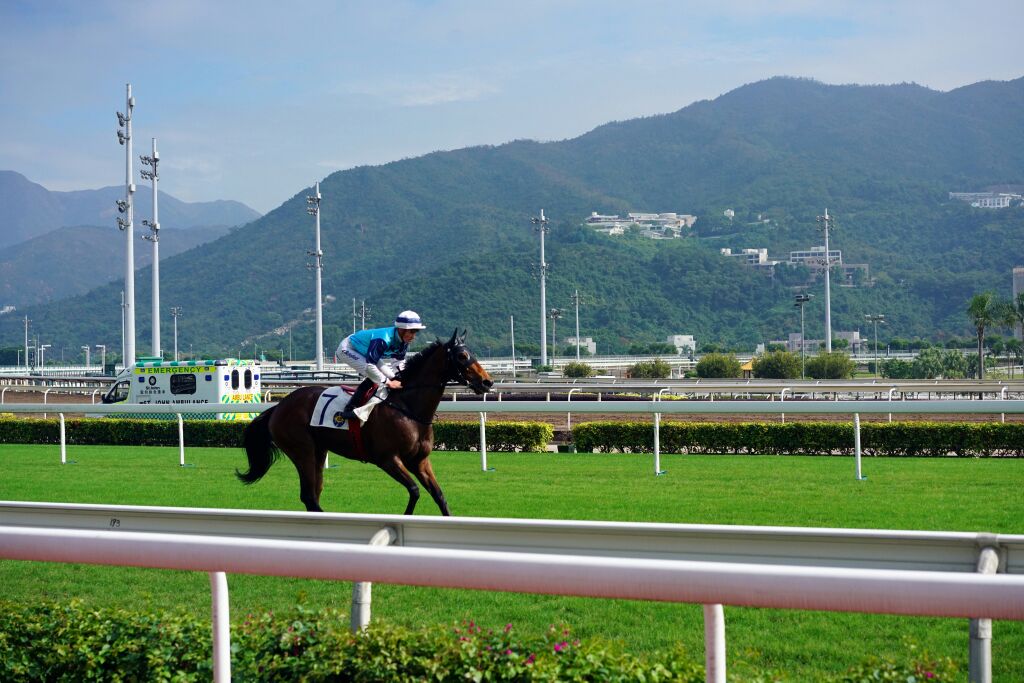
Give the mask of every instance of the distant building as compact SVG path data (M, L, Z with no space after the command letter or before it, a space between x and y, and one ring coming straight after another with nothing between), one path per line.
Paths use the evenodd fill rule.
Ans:
M0 308L0 315L4 315L9 313L13 313L17 308L13 305L5 305Z
M824 345L824 339L807 339L803 341L804 354L816 354L820 348ZM801 349L801 333L790 333L786 345L788 350L795 353L800 353Z
M592 212L591 216L586 219L586 224L598 231L611 235L623 235L626 229L635 226L641 229L640 235L653 239L672 239L681 237L684 229L692 228L697 220L697 216L686 214L678 214L674 212L656 213L646 213L636 212L628 213L626 217L621 217L617 215L605 215Z
M581 338L578 342L576 336L565 338L564 343L567 345L574 347L578 344L581 350L585 349L591 355L596 355L596 344L591 337Z
M982 192L949 192L949 198L969 203L972 207L979 208L991 208L995 209L1006 208L1010 206L1012 202L1021 200L1023 195L1008 193Z
M726 209L723 213L723 215L731 220L735 217L735 211L731 209Z
M679 354L686 352L691 353L691 354L696 352L696 343L694 337L691 335L671 335L667 337L667 343L674 346Z
M824 246L815 246L808 250L790 251L789 263L796 264L803 264L815 269L824 269L825 265L825 250ZM841 250L829 250L828 260L831 265L842 264Z
M833 339L841 339L846 340L849 344L848 350L855 355L861 353L866 349L865 345L866 341L861 338L859 330L853 331L837 331L833 333Z
M780 262L776 260L769 260L768 253L766 248L747 248L734 252L729 248L721 248L720 252L722 255L738 261L743 265L756 268L771 275L774 275L774 269Z

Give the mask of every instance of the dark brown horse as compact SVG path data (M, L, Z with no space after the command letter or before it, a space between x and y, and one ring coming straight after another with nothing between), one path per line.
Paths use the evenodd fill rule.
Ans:
M494 382L465 345L465 333L460 337L456 331L447 342L437 341L409 359L399 376L404 388L391 391L383 403L377 405L362 428L363 458L358 453L349 430L309 426L319 396L325 389L321 387L300 387L253 420L243 433L250 471L236 474L243 483L251 484L263 477L282 451L291 459L299 474L301 499L308 511L322 511L318 501L323 488L323 470L328 451L350 458L375 464L408 489L409 501L404 514L412 514L419 498L419 489L413 476L427 489L443 514L450 515L446 501L433 472L429 458L433 445L432 422L446 385L452 383L467 385L478 394L486 393Z

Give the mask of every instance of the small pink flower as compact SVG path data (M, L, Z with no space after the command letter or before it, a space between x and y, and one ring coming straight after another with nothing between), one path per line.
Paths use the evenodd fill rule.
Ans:
M512 624L511 623L507 623L504 628L504 632L506 633L510 632L512 628Z
M925 672L925 677L930 679L935 677L935 675L933 672L929 671Z
M568 647L568 643L566 641L562 641L554 645L554 652L560 652Z
M531 653L527 658L524 663L527 665L531 665L534 663L535 659L535 654Z
M506 652L505 650L504 655L508 656L512 654L512 650L510 649L506 649Z

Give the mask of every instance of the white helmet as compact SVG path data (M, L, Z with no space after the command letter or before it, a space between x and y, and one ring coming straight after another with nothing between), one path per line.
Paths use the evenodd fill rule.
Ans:
M426 326L422 323L419 315L415 312L410 310L400 312L395 321L395 327L399 329L412 329L414 330L425 329Z

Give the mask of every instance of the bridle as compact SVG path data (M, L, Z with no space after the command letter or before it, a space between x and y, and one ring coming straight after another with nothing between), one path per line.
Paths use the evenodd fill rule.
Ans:
M467 375L469 369L479 362L463 342L461 338L453 335L452 339L445 345L445 368L441 381L406 384L403 379L402 392L430 389L435 390L442 389L450 384L458 384L464 386L471 386L469 377ZM393 401L389 395L383 403L415 421L422 424L429 425L433 423L436 413L427 419L423 419L415 415L404 405Z

